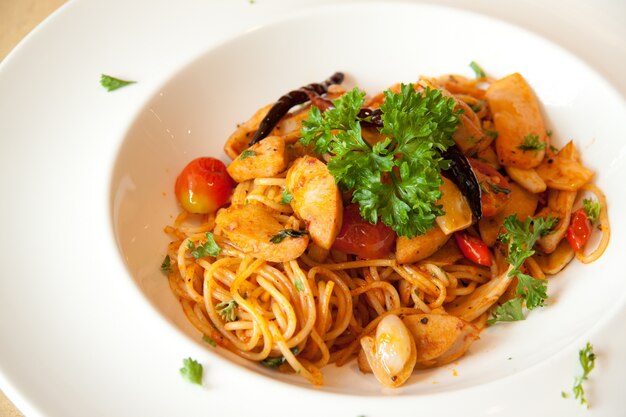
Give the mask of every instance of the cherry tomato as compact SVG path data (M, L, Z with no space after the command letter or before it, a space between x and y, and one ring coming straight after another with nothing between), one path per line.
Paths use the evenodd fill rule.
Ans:
M488 164L472 158L467 158L475 173L482 192L481 193L482 213L483 217L490 217L500 212L508 201L510 197L511 190L508 182L505 177L501 175L498 171Z
M228 201L232 192L234 182L228 174L226 170L226 166L220 160L210 157L202 157L193 160L183 169L177 178L175 185L175 193L183 208L189 212L193 213L202 214L214 212Z
M573 213L571 221L566 233L566 238L574 251L582 249L590 237L592 228L591 223L583 207Z
M380 221L375 225L366 220L361 217L358 204L350 204L345 207L343 213L343 221L341 230L336 238L332 248L346 253L356 255L364 259L386 258L391 252L396 238L395 232Z
M456 232L454 235L459 248L465 257L469 260L480 265L491 267L492 263L492 258L489 249L485 243L480 239L462 232Z

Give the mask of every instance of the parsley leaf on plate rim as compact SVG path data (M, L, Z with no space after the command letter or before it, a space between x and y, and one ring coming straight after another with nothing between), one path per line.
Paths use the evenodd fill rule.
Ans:
M111 75L101 74L100 83L109 93L120 88L136 83L136 81L129 80L125 80L110 76Z

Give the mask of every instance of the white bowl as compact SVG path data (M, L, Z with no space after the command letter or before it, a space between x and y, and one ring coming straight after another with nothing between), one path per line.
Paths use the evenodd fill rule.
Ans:
M169 240L161 229L172 222L179 210L172 189L177 174L188 161L199 156L216 156L226 160L221 147L238 122L245 121L255 110L291 90L310 82L321 81L337 70L347 73L347 84L375 93L397 82L412 82L422 75L457 73L473 76L467 64L476 60L489 74L498 77L514 72L523 73L541 102L556 146L573 139L582 153L584 163L598 173L594 181L606 192L613 230L626 230L619 214L626 209L621 180L626 162L626 129L623 121L626 109L620 96L583 62L557 46L524 30L486 17L451 9L422 5L380 4L323 8L250 31L211 50L176 73L144 107L128 131L116 162L111 189L111 209L116 238L130 275L150 303L169 322L181 330L181 335L202 344L200 334L188 323L159 268ZM625 306L626 280L616 272L624 246L623 234L615 233L603 258L589 266L574 262L549 282L549 305L531 312L526 321L497 325L484 331L467 355L454 364L432 370L416 372L404 388L394 391L393 395L417 395L454 391L500 380L547 361L571 346L581 347L595 328ZM355 395L388 395L371 375L362 375L353 363L342 368L324 367L325 384L320 390ZM221 350L205 347L209 353L277 380L312 389L303 379L271 371Z

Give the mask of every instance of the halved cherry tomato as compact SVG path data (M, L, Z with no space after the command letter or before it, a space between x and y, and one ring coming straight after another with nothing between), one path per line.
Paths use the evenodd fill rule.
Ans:
M472 158L467 158L475 173L482 192L481 194L482 212L483 217L489 217L493 216L502 210L509 199L511 190L508 182L505 177L500 174L497 170L488 164Z
M231 195L234 182L228 174L226 170L226 166L220 160L210 157L201 157L191 161L181 172L177 178L175 185L175 193L179 201L184 209L191 213L204 214L214 212L228 201Z
M565 236L573 250L576 251L582 249L589 239L591 234L592 226L590 221L583 207L573 213L571 221Z
M491 267L492 263L492 259L491 254L486 244L480 239L462 232L456 232L454 234L458 247L466 258L471 261L480 265Z
M361 217L358 204L351 204L344 207L342 228L336 238L332 248L346 253L356 255L364 259L386 258L391 252L393 245L396 239L396 235L394 231L380 221L375 225L366 220Z

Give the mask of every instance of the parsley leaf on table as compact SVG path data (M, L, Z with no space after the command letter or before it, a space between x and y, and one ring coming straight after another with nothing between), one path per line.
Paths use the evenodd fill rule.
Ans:
M441 91L428 88L417 92L412 84L402 84L399 93L385 91L385 100L381 106L383 126L380 131L386 138L372 146L363 139L360 122L367 120L357 117L364 102L365 93L356 88L333 101L334 107L322 113L315 106L311 107L307 120L303 121L302 142L306 145L313 144L314 151L320 154L329 153L328 169L342 188L353 191L352 201L359 203L361 217L375 224L379 218L401 236L413 237L424 233L433 227L435 218L444 213L436 203L441 195L439 188L442 183L440 171L449 165L440 154L453 144L452 135L458 126L461 110L457 110L455 99L444 97Z

